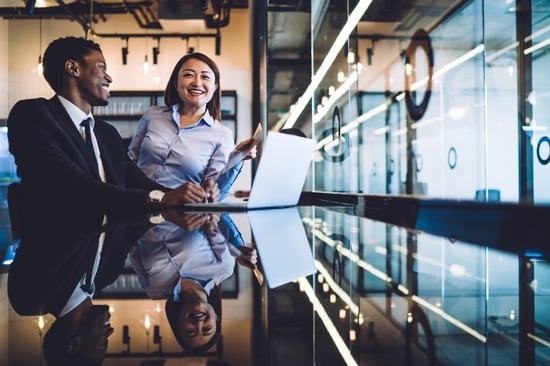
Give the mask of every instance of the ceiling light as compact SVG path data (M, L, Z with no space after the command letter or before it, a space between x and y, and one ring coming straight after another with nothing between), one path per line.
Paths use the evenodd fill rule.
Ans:
M128 46L128 42L129 38L125 38L126 44L126 46L124 47L122 47L122 64L125 65L127 64L127 56L129 52Z
M41 314L38 318L37 323L38 329L39 327L39 331L41 334L44 329L45 325L45 321L43 316Z
M373 64L372 63L373 49L371 48L367 48L367 63L369 66Z
M151 320L149 315L145 315L144 321L144 325L147 335L149 331L151 326Z
M156 37L157 43L156 47L153 47L152 51L153 57L153 64L158 64L158 55L160 52L160 37L158 37L157 39Z
M352 64L355 63L355 52L354 54L353 50L349 50L347 56L347 60L348 64Z
M43 74L43 65L41 55L39 55L38 59L38 63L36 69L38 75L42 76Z
M59 3L54 0L36 0L35 3L35 7L37 8L54 7L59 6Z
M127 345L126 353L129 353L130 351L130 340L131 338L129 334L129 325L123 325L122 338L122 344L123 344Z
M148 60L148 56L146 53L145 55L143 67L143 71L145 75L148 75L150 70L150 64Z
M339 319L341 319L342 320L346 318L347 311L344 309L340 309L339 312Z
M129 52L128 51L128 47L123 47L122 50L122 64L125 65L127 64L127 56Z

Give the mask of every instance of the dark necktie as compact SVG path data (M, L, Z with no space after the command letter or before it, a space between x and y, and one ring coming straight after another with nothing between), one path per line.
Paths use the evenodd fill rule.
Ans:
M92 276L92 271L90 271L94 268L90 268L86 273L84 277L83 281L80 287L85 292L89 294L93 294L95 291L95 285Z
M90 123L92 120L89 116L88 118L82 121L80 125L84 127L85 129L85 141L88 148L91 153L93 160L94 164L95 162L94 168L97 172L97 162L94 149L93 147L91 131Z
M89 261L86 272L83 277L81 281L81 286L80 284L81 289L89 294L93 294L95 291L95 285L93 275L93 271L95 262L95 258L98 254L98 245L99 237L95 237L91 238L89 248L87 252L87 256L89 256Z

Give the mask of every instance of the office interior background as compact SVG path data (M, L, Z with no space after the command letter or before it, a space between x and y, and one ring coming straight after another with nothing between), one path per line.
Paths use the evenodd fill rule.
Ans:
M174 63L192 49L211 55L221 69L221 87L224 92L224 121L234 129L236 142L248 137L258 122L267 130L296 127L317 141L314 160L304 189L308 191L383 196L408 196L439 200L511 203L517 205L546 206L550 201L550 118L549 97L550 3L543 0L419 0L203 1L45 1L0 0L0 121L4 127L10 109L18 99L53 95L39 71L40 56L50 41L68 35L91 37L102 46L113 81L110 105L94 112L114 124L125 138L131 138L136 121L149 104L162 104L162 92ZM488 315L509 316L518 312L518 274L521 268L517 256L476 249L476 260L461 262L459 272L491 280L492 302L472 296L472 308L483 306ZM238 294L224 302L225 355L234 366L252 364L251 350L241 346L249 343L252 332L252 283L249 272L238 276ZM37 364L40 357L38 319L18 317L10 308L6 297L1 297L0 358L13 366ZM129 323L132 330L143 329L146 318L168 330L159 313L159 304L151 300L108 299L114 310L112 322L116 330ZM358 243L398 241L399 233L381 224L358 228L349 223L327 221L332 225L342 227ZM0 160L2 187L17 179L11 156L7 150L6 129L2 126ZM545 315L544 299L548 292L546 262L538 266L539 312ZM2 245L6 252L11 243L6 203L2 206ZM134 349L155 348L144 331L136 331L132 343ZM247 164L234 189L247 189L253 176L253 164ZM430 257L438 238L419 238L419 253ZM109 347L116 351L126 349L119 337L113 337ZM177 344L165 336L163 350L177 350ZM453 278L434 284L430 292L441 288ZM420 272L438 271L426 263ZM550 320L543 317L538 322L549 327ZM7 280L4 272L0 277L4 290Z

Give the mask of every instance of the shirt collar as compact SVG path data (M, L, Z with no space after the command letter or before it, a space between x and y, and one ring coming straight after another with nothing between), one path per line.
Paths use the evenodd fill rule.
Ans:
M92 118L92 123L91 121L90 125L93 129L94 120L91 113L87 114L71 102L65 98L60 95L57 95L58 98L71 119L77 128L80 128L80 123L84 120L88 118Z
M210 126L213 126L214 122L215 122L208 109L207 108L205 113L202 117L196 124L197 126L200 122L205 123ZM172 117L174 121L179 121L179 109L181 105L180 103L179 103L172 106Z
M202 288L204 289L207 295L208 296L213 288L216 284L214 280L210 279L205 281L201 281L193 278L184 276L180 274L180 280L178 280L173 290L173 299L176 303L181 301L180 293L181 295L181 279L187 279L193 281Z

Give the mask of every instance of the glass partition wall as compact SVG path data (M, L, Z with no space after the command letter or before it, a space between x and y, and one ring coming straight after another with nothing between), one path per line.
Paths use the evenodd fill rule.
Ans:
M303 319L304 323L310 320L314 336L312 358L336 365L382 364L387 365L542 365L548 363L548 310L545 277L548 261L529 258L518 258L517 253L506 252L425 233L411 232L396 226L389 227L380 222L317 208L308 213L304 208L302 218L314 252L317 272L312 280L299 280L300 289L311 302L317 316ZM519 265L528 264L530 281L518 279ZM530 316L522 311L529 307Z
M538 0L433 0L387 0L359 1L311 0L311 8L295 10L310 13L310 78L284 114L268 122L269 128L299 128L318 143L307 190L382 195L418 195L422 197L545 205L550 204L550 149L547 66L550 47L550 2ZM543 364L548 361L548 314L544 274L548 263L479 246L459 246L447 239L414 233L381 223L339 221L318 212L306 223L311 233L319 266L355 285L343 288L343 295L359 307L348 306L344 315L351 322L374 306L402 330L413 332L417 343L429 355L437 348L437 359L418 359L419 364ZM364 337L360 346L354 345L347 334L342 337L350 352L351 365L372 345ZM323 276L309 284L317 292L323 292ZM361 257L362 269L349 258ZM270 75L270 55L268 51L266 72Z
M430 1L397 0L391 1L358 1L312 0L310 13L311 80L304 86L302 95L291 102L287 114L277 122L277 127L302 129L317 141L317 152L311 179L311 189L319 191L377 194L412 194L435 198L469 199L495 201L549 203L550 190L545 183L550 173L550 140L545 117L548 112L546 106L548 75L545 71L550 27L550 3L539 1L475 0L469 1L444 0Z

